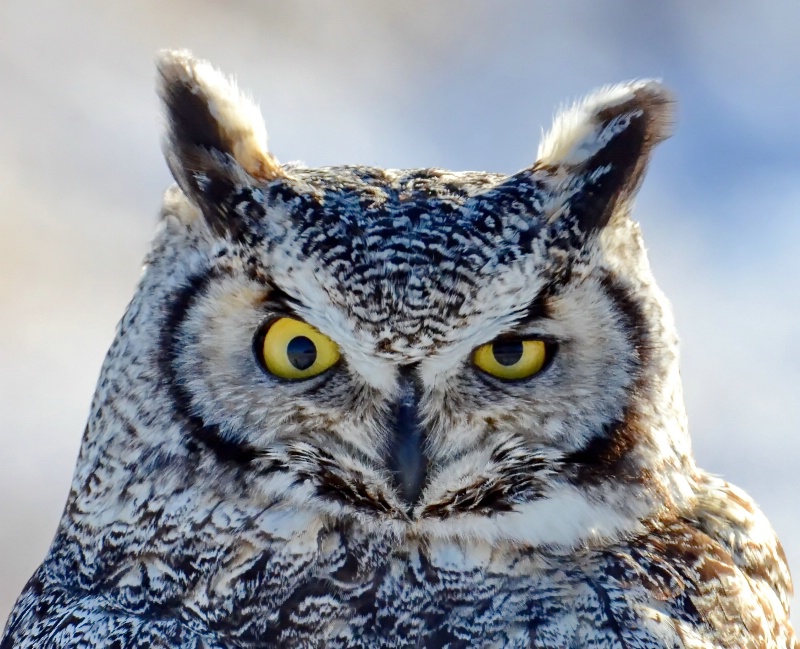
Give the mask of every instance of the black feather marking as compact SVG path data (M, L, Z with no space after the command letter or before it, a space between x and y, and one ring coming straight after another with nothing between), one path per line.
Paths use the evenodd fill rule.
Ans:
M176 367L178 352L182 345L180 334L181 327L193 303L205 293L212 281L219 279L220 271L212 270L192 277L179 290L172 301L163 328L161 338L159 364L165 383L165 387L172 398L178 416L183 417L187 424L188 436L185 443L191 452L197 450L200 446L212 452L220 462L246 468L259 456L258 451L247 442L228 438L222 435L218 426L206 424L201 417L195 414L191 396L178 376Z

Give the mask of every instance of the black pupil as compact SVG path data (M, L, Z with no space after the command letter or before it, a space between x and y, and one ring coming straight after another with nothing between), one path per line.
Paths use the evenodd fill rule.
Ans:
M299 370L305 370L312 366L316 360L317 354L316 348L313 342L308 338L304 336L297 336L290 341L287 347L287 355L290 362L293 366Z
M492 349L494 357L498 363L504 366L511 366L518 362L522 357L523 353L523 345L522 341L501 341L493 343Z

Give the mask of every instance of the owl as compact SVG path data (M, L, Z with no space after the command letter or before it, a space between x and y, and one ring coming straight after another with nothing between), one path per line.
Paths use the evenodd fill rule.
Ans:
M168 191L144 273L103 365L66 507L50 551L23 591L6 626L1 649L469 648L796 648L788 612L792 588L783 551L767 520L744 492L694 465L678 373L678 340L669 307L651 274L639 228L629 214L652 149L670 134L672 97L658 82L638 81L605 88L558 115L533 164L515 174L281 165L268 150L259 110L210 65L178 50L159 58L160 93L166 113L165 157L177 184Z

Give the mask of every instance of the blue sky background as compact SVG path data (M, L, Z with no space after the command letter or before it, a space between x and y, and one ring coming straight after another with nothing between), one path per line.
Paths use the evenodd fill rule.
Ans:
M679 99L676 135L657 150L636 207L658 280L673 303L683 343L683 373L693 439L700 464L751 492L780 533L794 571L800 580L800 334L800 118L800 2L651 2L415 0L384 2L153 0L3 0L0 6L0 350L0 624L20 589L46 552L64 504L97 373L119 317L132 293L169 175L160 153L161 117L153 88L155 51L165 47L187 47L237 77L263 107L272 149L281 161L301 160L312 166L356 162L391 167L431 166L513 172L533 162L542 128L548 128L555 108L602 85L636 77L660 77Z

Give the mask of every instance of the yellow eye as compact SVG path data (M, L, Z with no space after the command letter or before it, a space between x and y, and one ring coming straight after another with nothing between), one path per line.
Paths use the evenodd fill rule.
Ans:
M340 359L340 353L336 344L307 323L290 318L280 318L272 323L265 332L256 338L255 352L266 369L272 374L281 378L296 380L309 378L318 375L332 367Z
M543 340L530 340L510 339L508 340L498 340L478 347L473 354L473 362L480 369L495 377L508 380L518 380L531 377L543 369L548 359L548 346Z

